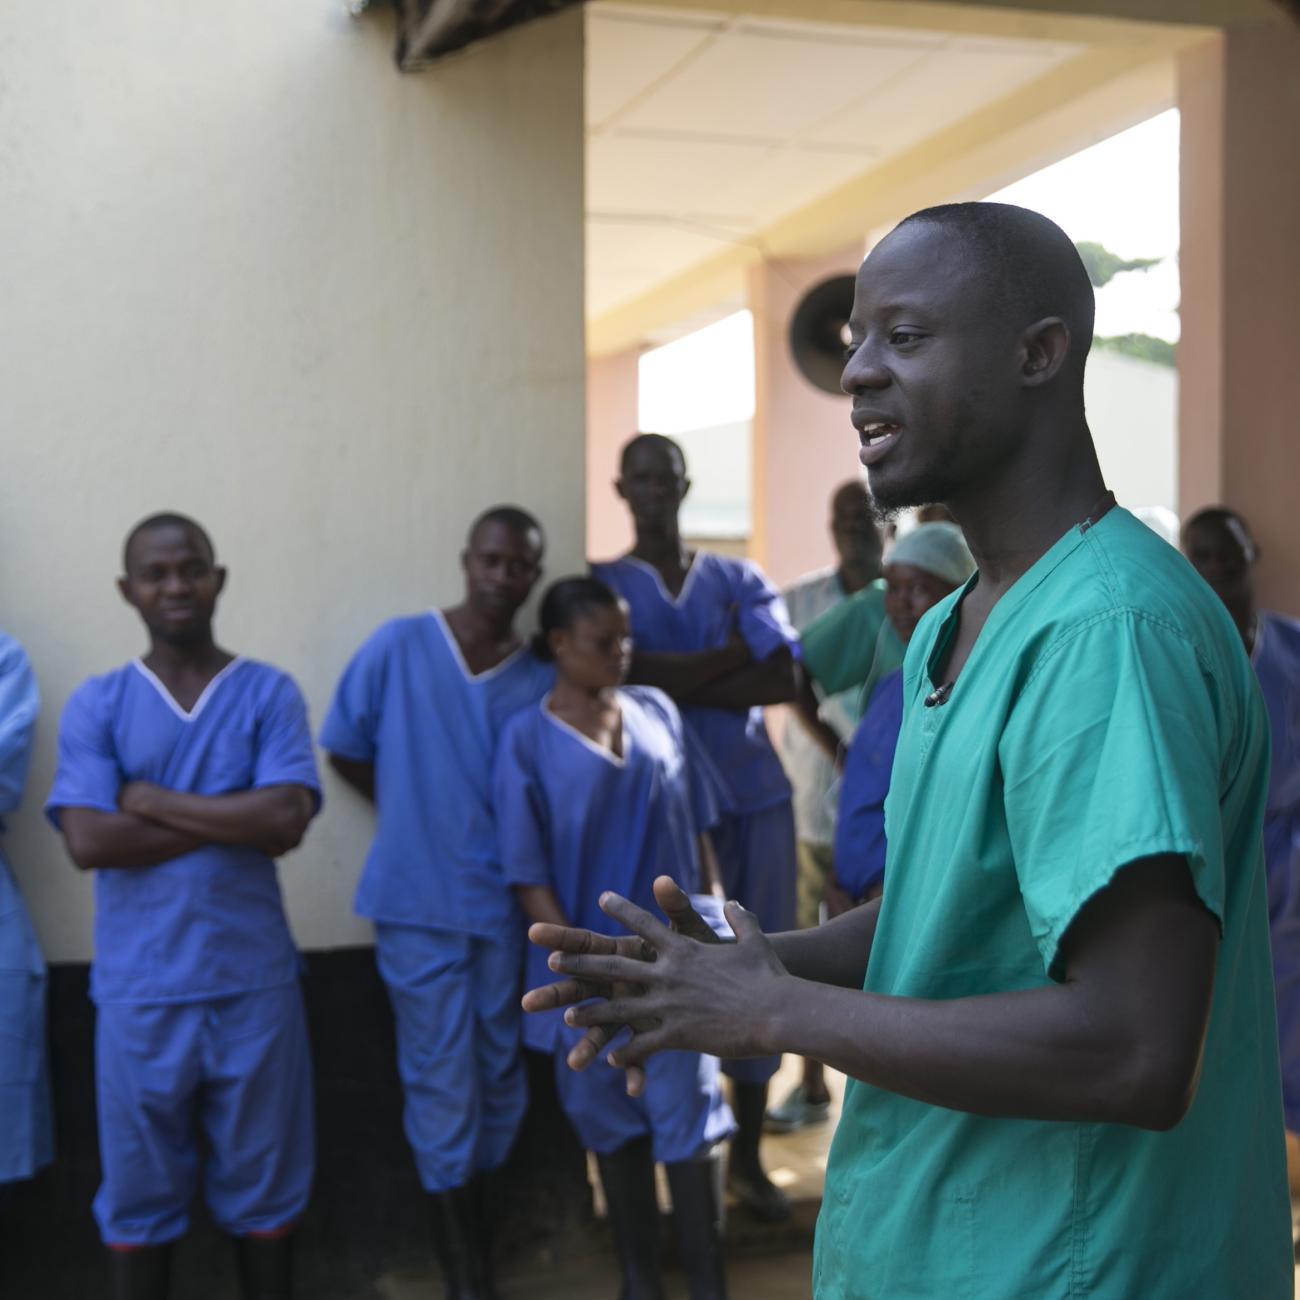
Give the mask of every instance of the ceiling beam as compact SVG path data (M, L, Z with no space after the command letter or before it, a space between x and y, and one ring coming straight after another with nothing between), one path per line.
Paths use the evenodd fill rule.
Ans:
M909 212L934 203L980 197L1101 140L1175 103L1174 66L1167 48L1109 47L1091 48L1016 91L974 113L892 159L867 169L845 184L767 226L754 238L706 259L588 322L587 347L592 355L606 355L641 343L652 333L742 290L746 268L761 259L808 257L846 246L892 224Z

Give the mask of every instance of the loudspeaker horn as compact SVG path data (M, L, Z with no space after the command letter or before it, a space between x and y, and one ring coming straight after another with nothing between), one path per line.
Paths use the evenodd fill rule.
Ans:
M791 319L788 335L791 353L796 366L805 379L821 391L839 394L841 374L845 363L844 352L847 341L847 325L852 308L855 284L854 275L845 274L830 277L810 289L799 303Z

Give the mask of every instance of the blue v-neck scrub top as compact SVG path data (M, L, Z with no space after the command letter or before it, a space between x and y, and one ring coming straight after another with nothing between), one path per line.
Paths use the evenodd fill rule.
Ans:
M511 886L549 886L572 925L615 936L627 932L599 908L598 898L611 889L658 916L651 885L658 875L670 875L688 894L699 892L698 836L718 820L714 787L691 760L692 750L675 704L657 688L635 686L620 688L623 754L616 757L552 714L544 701L516 716L506 728L495 765L495 792L504 875ZM524 1041L537 1050L552 1051L560 1024L560 1012L525 1016ZM556 980L543 950L528 943L526 982L529 989Z
M1200 1084L1187 1116L1167 1133L1122 1125L983 1118L850 1082L830 1156L816 1244L814 1290L818 1300L958 1296L969 1300L1291 1298L1293 1272L1261 832L1269 766L1268 722L1241 640L1221 604L1183 558L1125 510L1113 508L1092 526L1072 528L996 603L946 704L927 708L969 584L927 613L911 641L904 667L904 717L886 809L887 882L865 981L869 992L942 1000L1034 988L1061 977L1060 942L1081 908L1127 864L1152 855L1179 855L1222 933Z
M138 660L82 684L67 701L60 726L57 770L45 811L57 829L62 808L79 806L117 813L119 789L128 781L144 780L178 791L211 796L276 785L300 785L312 792L319 809L320 791L305 701L291 678L273 666L238 657L215 676L189 712L181 709L159 680ZM271 988L296 981L299 961L284 912L274 859L251 847L210 844L156 866L95 871L94 961L90 988L96 1003L151 1003L197 1001Z
M701 551L695 554L679 595L672 597L656 569L633 556L591 566L591 574L614 589L628 603L635 648L649 652L695 653L723 647L738 630L758 663L787 647L798 657L800 643L780 595L754 563ZM685 706L681 712L711 767L723 814L741 816L771 808L791 799L791 788L768 735L761 706L743 710Z
M340 680L320 734L322 748L346 758L374 763L377 826L355 896L356 912L377 922L449 930L497 940L518 927L518 915L501 871L492 790L492 761L502 728L512 715L538 701L554 681L554 669L523 648L486 672L471 674L440 611L432 611L386 622L359 649Z

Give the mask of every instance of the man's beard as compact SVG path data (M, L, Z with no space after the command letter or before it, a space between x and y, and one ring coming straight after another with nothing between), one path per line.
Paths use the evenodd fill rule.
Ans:
M957 494L958 485L952 477L940 469L932 469L905 482L892 484L887 482L877 487L868 471L868 487L871 494L874 514L880 523L893 523L903 510L936 504L947 505L950 499Z

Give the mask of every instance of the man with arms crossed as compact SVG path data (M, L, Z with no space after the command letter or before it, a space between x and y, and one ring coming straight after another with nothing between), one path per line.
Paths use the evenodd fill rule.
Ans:
M887 807L889 884L882 897L817 930L766 937L743 908L727 906L737 943L713 944L677 893L660 881L656 896L678 933L611 894L602 905L637 933L618 952L581 933L533 928L572 982L528 995L530 1008L601 992L607 979L638 980L641 993L568 1009L570 1021L593 1030L570 1058L578 1066L603 1047L614 1023L631 1021L635 1034L615 1058L630 1069L664 1047L738 1055L784 1050L815 1056L852 1077L829 1162L812 1285L818 1300L873 1296L1088 1297L1291 1296L1293 1280L1260 828L1268 777L1267 721L1232 621L1187 563L1106 493L1083 411L1083 375L1094 315L1091 286L1067 236L1042 216L1002 204L955 204L911 216L874 249L859 273L845 378L873 494L885 509L941 500L962 527L979 571L923 618L906 653L904 720Z

